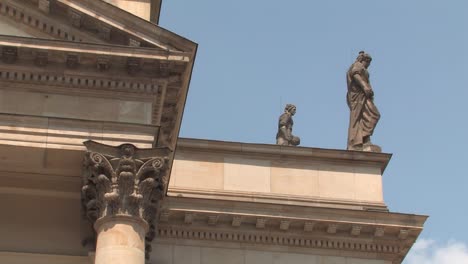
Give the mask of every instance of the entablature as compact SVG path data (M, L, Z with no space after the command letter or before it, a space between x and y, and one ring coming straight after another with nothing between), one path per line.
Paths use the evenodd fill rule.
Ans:
M218 243L238 243L263 247L283 247L285 251L300 251L326 250L327 254L334 255L360 257L366 258L370 256L374 258L388 260L399 264L421 232L426 216L391 213L355 211L351 210L288 206L267 205L229 201L214 201L199 199L191 199L176 197L168 197L164 202L159 221L158 240L177 240L210 241Z
M173 148L178 134L178 127L180 122L193 63L193 56L189 53L176 51L172 52L157 49L70 42L7 36L0 36L1 61L0 66L0 81L4 91L70 96L70 101L77 97L100 98L114 99L118 102L123 100L133 105L137 102L142 102L145 109L150 107L149 120L144 123L163 127L160 139L155 138L155 142L170 142L168 146Z

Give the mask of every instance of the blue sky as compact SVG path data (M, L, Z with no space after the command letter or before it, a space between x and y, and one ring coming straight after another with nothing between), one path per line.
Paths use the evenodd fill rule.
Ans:
M164 0L160 25L200 44L183 122L181 136L232 141L274 143L278 116L287 102L297 104L294 133L301 137L302 146L345 149L349 112L345 99L346 91L345 72L361 49L374 56L370 70L376 103L382 115L372 141L394 155L384 175L384 197L391 211L431 215L421 237L440 245L455 242L468 245L468 205L468 177L465 166L468 162L468 130L466 114L468 110L468 1L400 0L385 1L365 0L348 1L344 0L310 1L244 0L230 1L197 0Z

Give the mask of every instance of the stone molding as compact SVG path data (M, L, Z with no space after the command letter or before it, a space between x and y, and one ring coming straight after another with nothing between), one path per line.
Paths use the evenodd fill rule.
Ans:
M130 96L135 93L134 97L138 97L147 98L148 95L157 95L163 87L167 83L166 79L156 80L150 80L146 81L130 79L90 76L83 76L59 73L51 71L51 72L24 70L16 70L11 68L4 68L0 66L0 80L20 82L31 84L46 84L55 87L61 87L68 88L66 94L70 94L70 88L75 88L83 90L80 94L86 94L86 90L98 90L94 93L101 93L101 96L111 97L116 95L114 93L124 93ZM43 87L37 90L44 91Z
M160 201L164 198L169 178L169 158L172 151L167 148L139 149L131 144L123 144L117 147L102 144L92 141L83 142L88 150L85 155L83 166L82 204L84 213L89 221L95 225L110 219L126 217L134 218L141 222L146 223L145 228L150 227L146 235L147 247L147 253L151 251L150 242L155 238L154 221L160 206Z
M255 202L262 203L282 204L324 207L333 208L344 208L356 210L380 211L387 212L388 209L384 202L380 203L365 201L360 201L341 199L337 199L313 197L309 197L297 195L289 195L273 193L261 193L259 192L255 193L243 191L217 190L204 190L169 186L168 195L174 197L180 196L194 198L200 198L204 199L241 201L248 202L255 200Z
M211 245L215 243L224 243L223 246L236 245L253 247L276 248L289 252L321 252L320 254L336 254L346 256L388 260L395 264L399 264L403 259L422 231L426 216L374 211L351 210L289 205L267 204L260 204L256 202L249 202L187 198L182 197L166 197L163 204L158 220L158 241L167 241L171 243L181 241L197 245ZM323 250L335 250L323 253Z
M336 162L343 165L350 164L367 164L380 167L382 175L393 154L342 150L338 149L329 149L306 147L296 147L267 144L260 144L236 142L183 138L179 138L177 144L177 148L189 152L191 151L199 153L207 152L212 153L229 153L247 155L254 155L267 158L274 157L279 157L286 156L291 159L297 159L321 162L325 161L330 162Z
M161 224L184 224L186 227L190 225L198 227L204 227L215 226L238 230L267 230L273 232L289 231L294 233L322 235L335 235L339 237L349 237L371 239L386 239L398 241L401 240L413 239L422 231L422 227L405 224L395 224L382 222L351 219L347 220L335 219L312 218L305 217L301 218L297 217L284 215L280 216L276 215L261 214L231 213L216 211L212 211L181 209L173 208L175 209L164 209L159 216L159 220Z
M341 255L356 256L367 256L370 254L378 254L381 259L396 261L393 263L400 263L399 257L404 251L404 246L390 241L359 241L337 237L319 237L299 235L294 235L286 233L262 232L243 231L239 230L234 231L218 230L209 230L198 228L193 228L178 226L162 225L158 227L157 239L176 239L202 241L209 241L217 243L245 243L250 245L284 247L310 250L315 249L337 250L341 252Z

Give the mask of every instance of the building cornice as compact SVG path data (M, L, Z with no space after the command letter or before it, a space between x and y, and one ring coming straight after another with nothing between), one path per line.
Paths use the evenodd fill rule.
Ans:
M12 36L0 35L0 45L34 49L67 53L84 53L105 56L128 57L158 60L164 60L182 62L188 62L192 60L193 54L189 52L177 51L171 51L160 49L125 46L120 46L105 44L85 43L56 40L40 39Z

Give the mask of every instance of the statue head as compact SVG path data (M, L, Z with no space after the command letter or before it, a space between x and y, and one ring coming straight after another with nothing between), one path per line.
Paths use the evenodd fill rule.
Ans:
M358 57L357 56L356 61L360 62L365 66L363 67L367 68L369 67L372 60L372 57L367 53L363 51L360 51Z
M285 107L284 111L292 115L294 115L296 112L296 106L292 104L287 104Z

